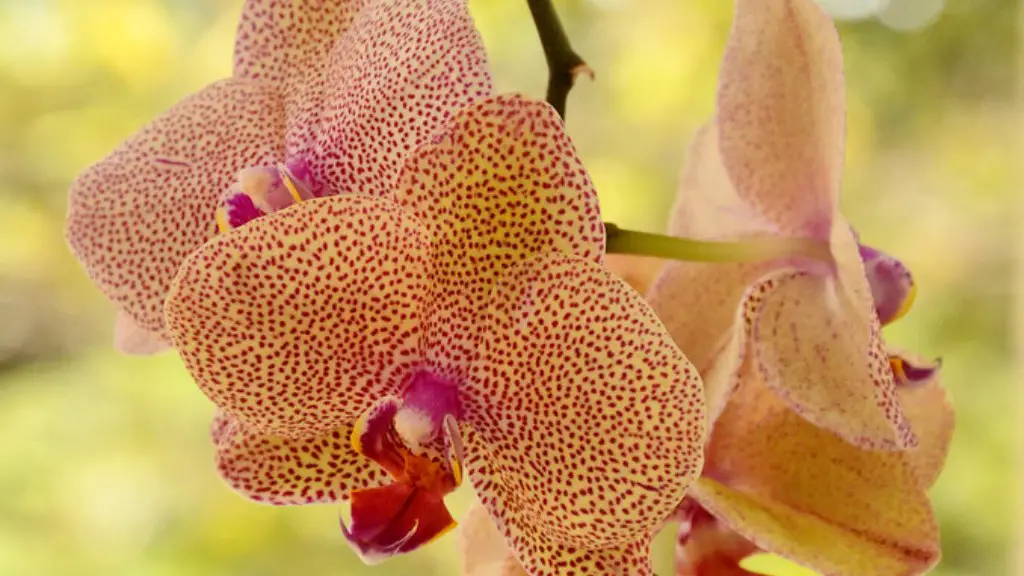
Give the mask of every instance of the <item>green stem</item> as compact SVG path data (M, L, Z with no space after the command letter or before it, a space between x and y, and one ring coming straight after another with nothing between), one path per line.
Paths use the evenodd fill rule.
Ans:
M817 240L798 238L765 238L749 241L731 242L703 241L622 229L611 223L605 223L607 242L606 253L612 253L650 256L668 259L697 262L756 262L790 258L805 258L822 262L831 266L834 261L828 244Z

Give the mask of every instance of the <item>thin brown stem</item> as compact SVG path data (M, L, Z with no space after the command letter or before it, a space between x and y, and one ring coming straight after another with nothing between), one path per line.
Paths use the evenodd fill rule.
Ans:
M527 0L544 52L549 71L549 76L546 100L565 119L567 97L575 82L576 77L580 74L586 74L592 78L594 74L583 59L573 49L551 0Z

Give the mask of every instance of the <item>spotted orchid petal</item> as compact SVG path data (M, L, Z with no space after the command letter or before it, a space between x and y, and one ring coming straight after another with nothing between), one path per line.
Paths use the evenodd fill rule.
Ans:
M938 529L926 495L909 453L863 450L799 417L762 382L753 370L746 370L743 384L717 422L708 447L704 476L690 488L689 495L721 521L763 550L779 554L828 575L879 576L893 574L921 574L939 558Z
M311 167L338 193L353 192L391 197L395 179L405 158L418 147L429 142L450 127L454 113L491 93L491 82L483 43L474 25L465 0L398 0L387 2L373 2L359 15L331 53L323 111L323 124L311 160Z
M642 541L630 546L616 547L599 551L582 551L561 547L559 554L563 563L556 567L539 567L528 573L507 546L504 538L489 516L487 508L478 503L473 506L461 521L458 531L463 576L515 576L569 574L626 574L642 576L651 576L650 559L650 542Z
M246 0L237 30L234 54L234 76L262 82L277 88L287 110L287 148L290 155L308 154L315 137L327 83L329 54L344 32L348 30L359 11L367 4L367 0Z
M409 158L399 179L398 201L417 215L430 231L434 269L430 319L425 348L430 362L438 371L462 377L462 367L474 356L478 315L483 308L495 280L517 263L537 254L562 252L600 263L604 249L604 232L595 190L556 112L548 104L516 96L495 96L457 113L452 130L436 143L423 146Z
M236 418L220 410L213 421L212 435L216 449L217 469L223 479L238 493L254 501L277 505L290 505L339 502L348 498L350 491L383 485L389 479L382 469L353 450L348 439L350 430L344 428L318 436L296 439L267 435L246 426Z
M717 102L722 158L739 196L786 234L828 240L837 203L844 153L845 123L845 94L841 47L832 21L814 0L736 0L736 13L720 73Z
M758 550L756 546L726 526L701 507L688 499L683 503L675 554L676 576L757 576L739 566L742 560Z
M712 429L741 382L743 367L750 353L750 334L754 321L766 294L768 286L777 279L790 274L785 270L781 270L764 277L744 291L733 321L733 328L705 368L701 371L707 405L708 427ZM669 328L675 338L677 333Z
M574 566L584 573L649 574L647 550L651 534L678 506L689 483L701 468L705 417L700 379L643 299L631 288L592 261L563 254L537 257L510 269L494 289L484 317L480 353L464 389L467 471L479 498L529 574L563 574L562 566Z
M287 86L281 90L289 93L289 87L299 84L324 61L339 38L368 0L245 0L236 35L234 54L234 76Z
M219 406L262 433L293 438L324 435L343 428L368 408L374 399L398 392L418 363L428 280L429 240L421 223L394 203L360 195L346 195L307 201L259 219L215 238L186 261L172 288L167 303L167 319L173 342L199 386Z
M132 318L123 312L118 312L115 322L114 331L114 345L116 349L124 353L134 355L150 355L165 351L171 346L168 341L156 334L139 327Z
M877 316L883 325L890 324L905 315L913 304L916 294L916 286L909 270L901 261L881 251L859 243L859 251L875 304Z
M251 165L273 162L284 154L281 144L284 125L282 102L270 86L255 82L233 79L216 83L185 99L142 129L103 160L83 172L71 187L66 232L71 249L100 289L136 327L156 339L168 340L163 317L164 298L177 270L186 257L217 232L214 219L219 196L232 185L239 170Z
M828 429L859 446L876 449L901 449L915 445L916 439L901 409L870 290L865 278L856 242L846 225L834 227L832 245L839 276L836 280L797 272L789 277L765 280L759 284L765 295L756 316L752 334L757 367L768 386L798 413L817 425Z

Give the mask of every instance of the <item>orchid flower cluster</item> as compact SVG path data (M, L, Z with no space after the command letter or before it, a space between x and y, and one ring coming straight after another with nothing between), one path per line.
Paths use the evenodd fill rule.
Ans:
M596 191L557 112L548 104L515 94L493 94L484 46L463 0L246 0L238 29L233 76L186 98L80 176L71 189L67 233L71 249L118 312L114 344L127 353L149 354L173 347L216 410L211 429L218 472L230 487L251 500L276 505L347 503L340 531L368 564L417 549L457 526L444 498L468 479L479 500L459 526L466 574L651 574L651 539L657 532L678 521L677 575L748 574L740 562L758 550L780 554L826 575L923 574L939 559L938 533L926 491L941 470L952 431L952 411L938 380L939 365L885 345L880 328L906 314L916 293L912 276L898 260L863 243L837 210L843 155L845 95L840 44L831 21L812 0L738 0L720 78L716 115L694 138L669 227L670 259L651 265L609 252L667 255L602 222Z

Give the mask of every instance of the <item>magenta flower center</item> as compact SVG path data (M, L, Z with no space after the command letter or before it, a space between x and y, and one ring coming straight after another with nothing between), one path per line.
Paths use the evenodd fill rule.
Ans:
M237 181L228 191L222 201L217 213L217 223L222 232L238 227L267 214L281 210L297 203L327 194L327 188L315 180L305 158L300 157L281 164L251 167L239 172Z
M394 421L395 429L404 441L414 448L435 439L440 432L445 416L450 415L456 418L460 416L457 385L428 371L421 371L415 375L403 395L403 404L395 416Z

